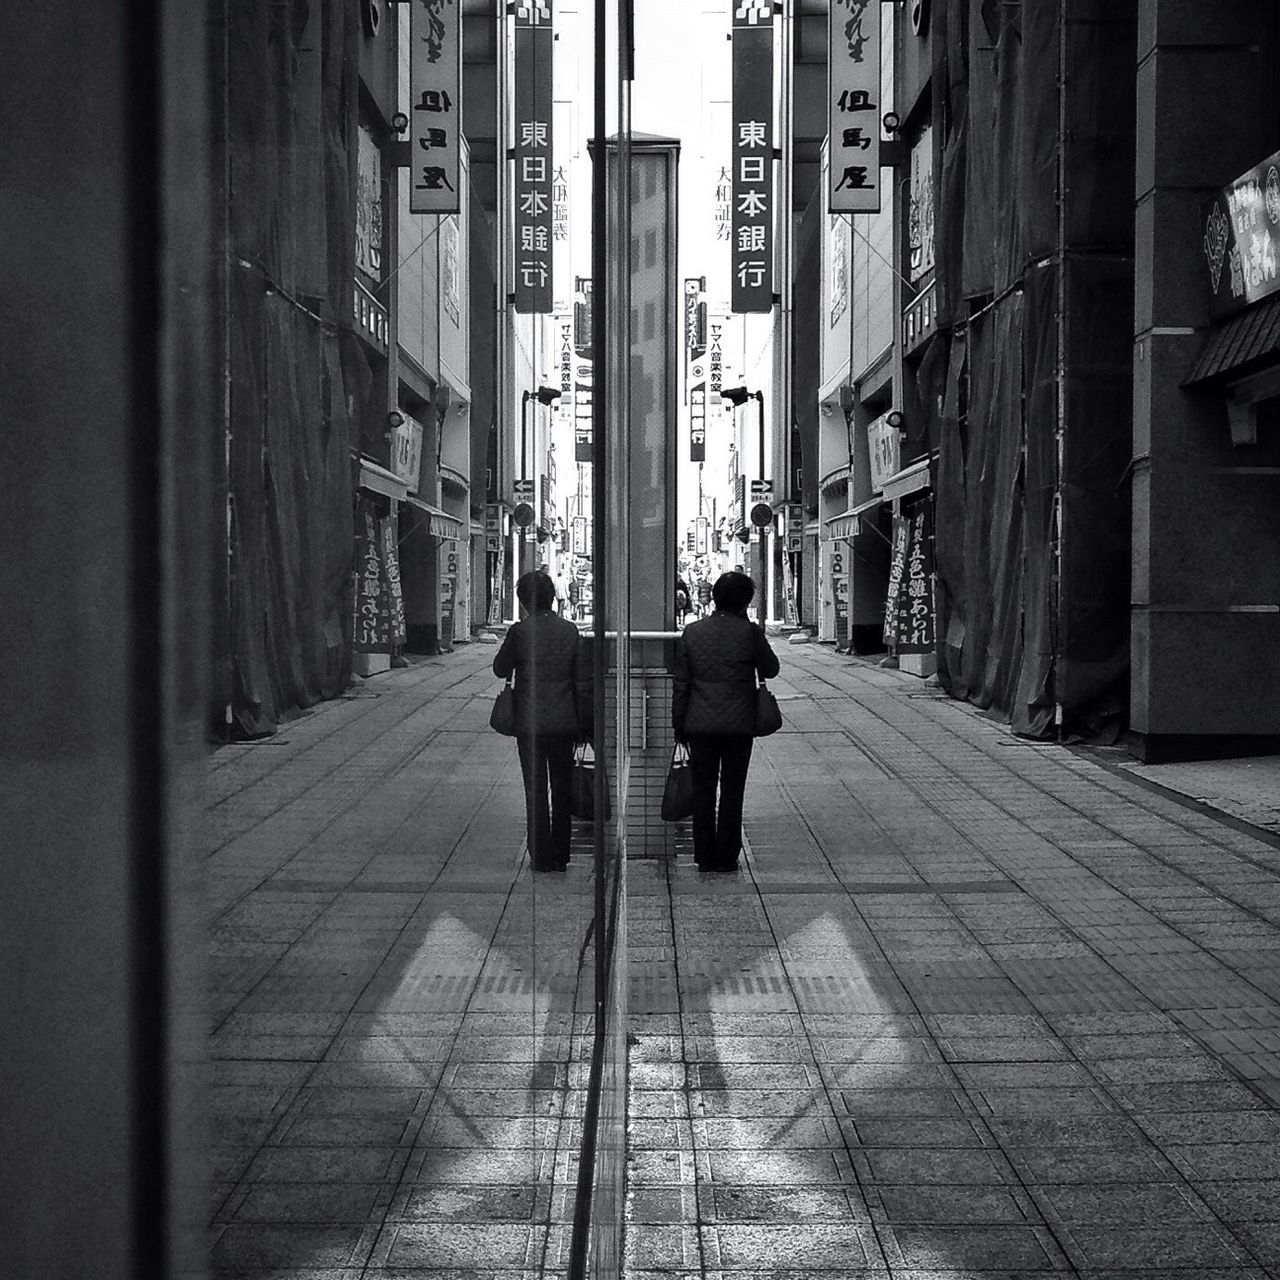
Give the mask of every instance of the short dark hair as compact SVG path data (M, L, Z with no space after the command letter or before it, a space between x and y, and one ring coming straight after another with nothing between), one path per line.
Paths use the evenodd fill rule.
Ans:
M553 607L555 599L555 584L545 571L539 570L522 574L516 585L516 594L519 601L527 610L548 610Z
M712 597L717 608L729 612L737 612L746 608L754 597L756 588L753 580L747 574L736 571L722 573L712 587Z

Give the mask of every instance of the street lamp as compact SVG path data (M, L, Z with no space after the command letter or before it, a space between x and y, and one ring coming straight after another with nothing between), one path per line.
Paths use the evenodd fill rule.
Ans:
M759 477L762 482L766 480L765 453L765 417L763 392L759 390L749 391L746 385L722 390L721 396L737 409L753 398L757 401L758 413L758 445ZM758 525L760 531L761 619L762 624L766 621L770 610L769 575L767 544L767 524Z

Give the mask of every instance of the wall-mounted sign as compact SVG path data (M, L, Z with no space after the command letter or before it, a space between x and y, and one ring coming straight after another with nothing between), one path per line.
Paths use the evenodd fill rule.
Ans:
M460 280L460 232L457 217L450 216L443 219L440 225L441 291L442 305L455 326L460 326L460 305L461 301Z
M872 492L881 492L886 479L901 470L901 434L897 425L890 425L888 413L878 417L868 424L867 429L870 480Z
M358 126L356 196L355 261L356 268L376 280L381 280L383 265L383 214L381 153L371 129L362 124Z
M880 75L880 0L830 0L828 42L828 136L830 140L829 208L830 212L871 213L880 211L881 80Z
M581 357L575 357L573 387L575 462L593 462L593 375L591 362Z
M849 267L851 230L849 220L842 215L830 218L829 238L830 300L829 327L835 327L847 309L849 294Z
M934 184L932 156L932 127L926 124L911 149L908 224L908 275L913 284L934 268Z
M1234 181L1203 207L1202 220L1202 253L1209 280L1211 315L1220 318L1280 290L1280 151Z
M461 0L411 0L410 23L410 213L419 214L460 212L460 137L462 126L461 79Z
M735 0L732 33L732 190L731 289L732 311L739 313L769 313L773 305L773 0Z
M552 252L553 236L552 84L554 38L551 0L520 0L514 7L514 198L514 308L520 313L550 313L553 309Z

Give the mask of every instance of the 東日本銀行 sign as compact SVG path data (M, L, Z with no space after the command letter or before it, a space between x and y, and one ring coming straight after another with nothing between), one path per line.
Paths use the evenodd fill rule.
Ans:
M520 313L550 313L553 309L552 253L553 237L553 188L555 176L552 159L553 37L551 0L520 0L514 7L514 193L513 231L514 308Z
M773 305L773 227L774 205L773 162L773 0L734 0L732 36L732 143L731 306L734 313L769 313Z

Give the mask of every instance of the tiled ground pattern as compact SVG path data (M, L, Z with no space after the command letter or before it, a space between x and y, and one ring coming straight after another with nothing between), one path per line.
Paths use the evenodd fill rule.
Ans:
M783 652L784 731L759 746L748 791L748 872L737 877L701 876L686 865L632 864L630 882L633 1057L630 1135L629 1277L827 1276L1005 1280L1030 1276L1245 1278L1280 1274L1280 850L1116 776L1088 757L1026 742L908 678L807 646Z
M213 1255L218 1276L350 1279L358 1276L517 1277L564 1273L584 1100L594 957L586 938L593 903L587 849L578 851L567 875L532 878L522 854L523 802L514 745L486 727L496 683L487 670L493 649L477 647L366 682L349 698L320 708L260 744L223 747L212 760L210 890L213 907Z
M1280 965L1280 853L1272 846L1141 788L1077 754L1027 743L905 677L807 646L783 649L785 730L758 747L748 808L749 869L738 877L699 876L684 860L630 864L633 1053L628 1247L631 1278L820 1276L1006 1280L1032 1275L1235 1277L1280 1276ZM563 1275L584 1082L590 881L579 858L565 878L529 877L519 854L521 798L513 745L487 731L491 650L476 647L376 679L257 745L223 748L212 762L210 897L213 904L215 1259L220 1277L499 1277Z

